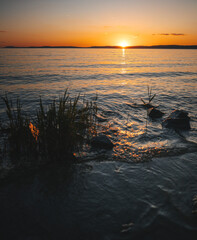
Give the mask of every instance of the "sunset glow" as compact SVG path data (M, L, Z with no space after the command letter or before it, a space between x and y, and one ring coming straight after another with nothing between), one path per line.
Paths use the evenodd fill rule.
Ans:
M121 46L121 47L141 45L171 45L175 44L184 45L197 45L197 1L191 0L156 0L141 0L135 1L125 0L121 1L103 0L98 1L92 0L81 1L81 0L66 1L60 0L40 0L30 1L22 0L18 1L14 0L8 0L1 3L0 14L0 47L7 46L77 46L81 47L100 46Z
M123 42L120 42L119 46L123 48L128 47L129 46L127 42L125 41L121 41Z

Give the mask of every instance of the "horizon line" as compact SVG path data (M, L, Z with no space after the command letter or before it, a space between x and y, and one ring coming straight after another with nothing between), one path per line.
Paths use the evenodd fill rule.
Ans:
M1 48L98 48L121 49L149 49L153 48L158 49L197 49L197 45L153 45L149 46L143 45L139 45L135 46L128 46L124 47L118 46L91 46L87 47L71 46L8 46L0 47Z

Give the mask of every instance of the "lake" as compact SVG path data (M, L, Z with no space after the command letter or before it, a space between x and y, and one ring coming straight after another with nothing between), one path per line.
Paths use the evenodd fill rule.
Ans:
M115 145L112 151L86 149L79 154L79 158L87 163L74 165L69 181L65 176L65 168L56 166L52 169L48 168L31 176L12 181L0 187L0 209L1 213L0 225L5 227L2 231L3 236L8 235L8 240L21 236L17 239L53 239L57 238L78 239L139 239L164 239L168 238L195 239L197 232L197 223L196 218L192 212L192 199L197 193L197 63L197 50L131 49L0 49L0 95L7 93L9 97L15 100L20 97L25 110L33 115L36 111L41 96L45 105L62 94L68 88L71 96L75 97L79 93L89 100L94 99L98 94L98 108L100 116L106 120L102 131L112 140ZM187 110L191 119L191 131L178 131L162 128L161 122L175 109ZM144 108L141 98L147 101L147 86L152 87L152 93L156 95L152 103L165 113L162 119L152 120L147 116L147 112ZM0 118L5 121L5 105L0 99ZM7 229L13 229L8 234Z

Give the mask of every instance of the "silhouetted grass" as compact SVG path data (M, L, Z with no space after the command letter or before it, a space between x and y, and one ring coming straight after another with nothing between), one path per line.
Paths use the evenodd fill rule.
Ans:
M86 101L80 97L80 94L72 100L66 90L65 94L57 100L53 100L51 104L45 110L41 97L40 100L39 107L33 121L29 116L25 114L19 99L16 102L16 106L13 106L12 100L9 100L7 96L3 97L4 102L6 106L6 111L8 119L8 126L5 127L8 131L8 136L6 144L6 150L12 162L17 164L26 161L36 163L62 160L71 161L74 151L79 151L92 135L96 134L96 121L95 117L97 110L96 99L93 101Z

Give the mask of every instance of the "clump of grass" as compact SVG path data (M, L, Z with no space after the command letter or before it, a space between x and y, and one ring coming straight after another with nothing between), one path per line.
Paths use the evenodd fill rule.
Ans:
M8 119L8 124L7 129L9 129L7 144L7 150L11 159L14 161L21 160L36 161L51 161L63 159L69 161L72 157L74 152L80 150L83 146L96 132L96 120L95 118L97 110L97 106L96 101L87 101L83 100L81 104L79 103L81 99L79 95L72 100L66 90L64 95L57 100L53 100L51 104L45 110L41 97L40 100L39 107L33 121L24 112L19 99L17 98L16 107L14 107L11 100L9 100L7 96L3 97L6 107L6 111Z
M8 119L8 123L6 127L8 133L8 137L6 147L6 151L9 152L10 158L11 159L16 159L14 160L20 159L22 155L26 156L28 158L33 155L35 154L36 144L36 142L30 131L29 126L29 122L30 122L29 118L22 113L22 107L19 99L17 99L16 104L14 108L12 101L8 99L7 94L6 96L2 98L6 106L6 111Z

